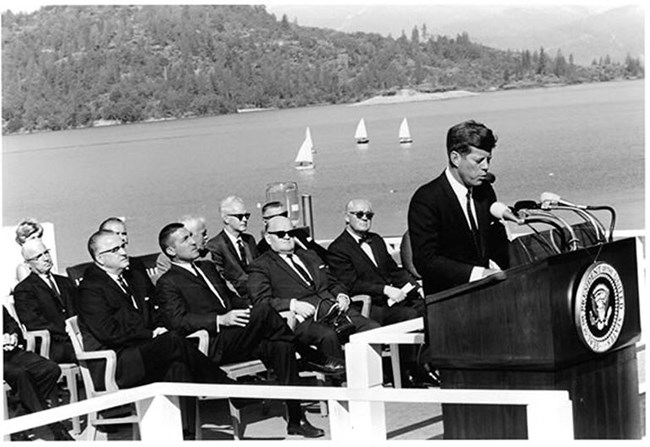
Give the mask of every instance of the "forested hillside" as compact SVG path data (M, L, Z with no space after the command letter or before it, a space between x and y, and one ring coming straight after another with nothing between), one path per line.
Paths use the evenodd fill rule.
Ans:
M280 108L351 102L409 87L423 91L462 89L474 91L546 84L602 81L643 76L643 68L639 60L628 57L624 64L612 64L606 54L600 61L587 67L574 65L571 55L547 54L543 48L512 52L499 51L473 43L466 33L453 37L429 35L425 26L414 26L409 34L395 38L366 33L349 34L322 29L304 27L267 13L263 6L217 6L49 6L29 15L6 13L2 15L2 67L3 133L52 130L91 126L101 120L128 122L232 113L243 108Z

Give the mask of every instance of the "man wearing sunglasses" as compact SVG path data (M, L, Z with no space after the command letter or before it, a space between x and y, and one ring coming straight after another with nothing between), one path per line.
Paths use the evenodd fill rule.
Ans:
M22 245L21 252L26 264L30 266L31 273L15 287L14 294L15 308L21 323L29 330L40 330L44 329L49 331L51 343L50 347L49 358L58 363L76 363L77 359L73 348L65 329L65 320L75 314L74 308L77 295L77 291L70 279L52 273L53 261L49 250L40 239L29 239Z
M264 226L261 239L257 246L258 252L260 255L270 249L269 245L264 237L264 234L268 226L268 221L272 218L278 216L289 217L288 212L284 204L279 201L271 201L262 206L262 218ZM297 228L293 236L296 244L296 248L313 250L325 262L327 262L327 250L311 238L307 228L299 230Z
M242 199L235 196L229 196L220 203L220 213L224 228L219 234L208 241L207 247L211 254L213 260L222 276L234 286L240 296L244 297L247 293L248 268L253 260L258 254L255 238L246 232L250 215Z
M508 241L504 226L490 214L490 207L496 200L496 194L490 183L489 168L497 138L492 131L483 124L473 121L466 121L451 127L447 134L447 150L448 166L436 179L418 188L411 199L408 212L408 226L415 268L422 277L425 294L430 294L491 275L509 266Z
M379 327L377 322L362 317L357 310L349 307L350 301L347 289L331 273L326 265L312 250L295 250L295 241L292 236L293 226L289 218L279 216L270 219L265 237L271 249L256 259L251 267L248 285L250 297L254 304L268 301L278 312L289 310L294 311L298 322L294 330L299 341L306 345L316 346L323 355L343 362L342 348L336 333L332 327L317 320L329 312L334 305L347 314L358 332Z
M170 259L172 266L158 281L156 291L157 297L172 327L183 333L188 334L201 329L207 330L210 336L209 357L218 365L260 359L275 371L280 385L298 385L298 371L296 361L295 337L283 318L266 302L250 307L248 299L242 298L230 290L211 261L198 261L199 250L189 231L181 223L170 223L159 232L159 243L163 251ZM311 437L322 437L325 432L312 426L305 418L299 401L289 400L287 404L288 416L288 433Z
M328 246L328 256L330 267L335 276L345 285L352 294L366 294L371 296L372 304L369 317L383 326L420 317L424 311L421 289L416 279L406 270L398 266L388 251L384 240L380 235L371 231L374 214L371 203L364 199L352 199L347 204L345 210L346 229ZM417 350L412 346L401 346L402 372L406 387L422 387L428 385L438 385L437 379L417 364Z

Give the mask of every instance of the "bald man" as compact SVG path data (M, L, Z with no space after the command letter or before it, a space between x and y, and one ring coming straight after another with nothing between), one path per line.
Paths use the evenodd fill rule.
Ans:
M52 274L53 261L49 250L40 239L31 239L24 242L21 250L22 256L31 269L31 273L15 287L14 294L15 307L20 320L28 330L48 330L51 338L50 353L50 359L58 363L77 363L73 347L65 330L65 320L75 314L75 309L77 293L72 281L66 277Z
M292 235L293 226L289 218L278 216L269 220L265 237L271 249L256 259L251 266L248 284L250 297L254 304L267 301L278 311L290 310L294 312L298 321L295 331L298 340L303 344L316 346L327 357L343 361L341 342L333 328L328 324L318 321L336 305L342 312L347 314L354 325L357 332L380 327L375 321L364 318L356 309L350 308L350 300L346 287L335 278L321 259L311 250L295 250L295 241Z

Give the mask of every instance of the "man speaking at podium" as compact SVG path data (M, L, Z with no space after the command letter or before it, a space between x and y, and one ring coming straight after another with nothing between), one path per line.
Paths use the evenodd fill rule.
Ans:
M422 277L424 291L427 295L488 276L508 267L508 241L504 226L490 214L490 205L496 201L496 195L491 185L494 178L488 171L497 138L492 131L483 124L470 120L458 124L448 129L447 144L448 165L442 174L432 181L418 188L411 200L408 212L408 229L411 239L414 265Z

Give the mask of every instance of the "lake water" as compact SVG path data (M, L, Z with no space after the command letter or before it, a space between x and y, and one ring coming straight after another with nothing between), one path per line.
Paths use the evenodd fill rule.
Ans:
M523 199L539 199L541 192L552 191L575 203L615 206L618 216L618 229L644 229L644 81L620 82L489 93L452 100L355 107L341 105L261 112L196 119L3 137L3 225L12 225L29 216L55 224L59 269L88 259L85 243L100 221L111 215L127 217L132 255L157 251L158 229L188 212L206 215L211 236L221 230L217 209L221 199L232 193L243 197L253 215L249 231L259 238L261 226L257 204L265 201L266 184L279 181L297 181L300 193L313 195L316 238L333 239L343 228L343 207L351 197L364 197L372 201L376 214L373 229L384 235L400 235L405 231L408 202L417 187L440 173L447 164L444 145L447 128L463 120L476 119L491 127L499 137L491 169L498 176L495 186L500 201L510 204ZM314 172L295 171L293 161L309 125L317 151ZM371 141L368 149L357 149L353 139L356 123L364 117ZM402 118L407 116L414 141L410 149L400 148L396 135Z

